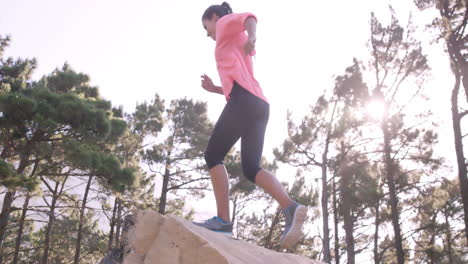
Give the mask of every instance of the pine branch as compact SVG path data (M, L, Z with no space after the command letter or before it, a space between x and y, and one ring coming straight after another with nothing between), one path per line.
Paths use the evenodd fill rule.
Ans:
M53 189L52 188L46 180L41 176L40 178L41 180L46 186L48 188L50 192L53 192Z
M180 174L184 174L186 173L195 171L201 169L199 168L193 168L186 170L176 171L172 173L169 174L169 176L172 176Z
M462 33L464 33L468 20L468 13L467 11L468 7L465 6L465 12L464 17L462 22L454 31L457 35L461 36L465 35ZM453 12L455 12L455 8L454 7Z
M203 178L204 177L196 179L195 179L182 183L181 184L172 186L168 188L168 191L178 189L185 189L183 188L179 188L181 187L197 181L205 180L209 180L210 178L207 177ZM186 188L189 189L193 189L191 188ZM202 188L200 189L204 189L206 188ZM197 188L192 188L195 189Z
M205 190L205 191L210 189L205 188L195 187L187 187L185 188L178 188L178 190Z

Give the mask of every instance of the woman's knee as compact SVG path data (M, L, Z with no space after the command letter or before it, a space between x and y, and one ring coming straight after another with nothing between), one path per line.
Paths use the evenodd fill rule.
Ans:
M243 170L245 177L249 180L254 183L256 182L256 176L261 169L261 168L257 166L253 166L245 165L243 163Z
M210 169L216 166L216 165L223 164L223 157L222 157L211 151L207 150L206 150L204 155L205 161L208 167L208 169Z

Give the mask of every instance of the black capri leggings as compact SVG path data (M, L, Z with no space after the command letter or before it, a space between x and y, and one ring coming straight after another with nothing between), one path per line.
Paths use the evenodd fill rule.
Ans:
M237 141L241 137L241 158L244 175L251 181L255 183L255 179L256 175L261 168L260 164L263 148L265 131L269 117L269 104L255 96L235 82L229 100L225 106L216 124L208 144L205 154L205 158L208 168L210 169L217 165L222 164L225 157L228 152Z

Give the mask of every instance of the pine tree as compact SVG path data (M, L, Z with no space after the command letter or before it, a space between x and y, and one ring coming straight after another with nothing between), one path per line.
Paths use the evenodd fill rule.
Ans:
M347 263L355 263L355 256L366 249L370 243L371 238L370 234L363 232L358 232L360 223L364 223L371 218L373 208L375 201L379 195L378 178L376 177L375 166L372 165L367 156L341 144L340 152L337 157L337 172L340 176L339 184L340 204L340 212L343 219L345 235L345 246L347 254Z
M158 211L161 215L166 213L166 208L169 193L176 195L183 189L183 195L194 195L200 197L204 194L201 191L207 188L206 180L210 179L206 175L204 158L204 152L212 129L212 125L207 117L206 103L196 102L186 99L180 99L172 101L164 116L166 127L166 136L159 138L161 143L154 144L152 148L145 151L144 158L145 162L149 165L152 172L155 172L162 177L161 195L159 199L159 207Z
M105 235L102 231L98 229L98 221L91 210L87 210L83 218L80 217L80 210L74 209L65 209L60 212L61 217L55 220L54 229L51 238L52 243L48 263L70 263L74 261L75 255L75 248L77 239L76 235L78 231L80 221L83 221L82 238L82 246L80 256L79 263L87 263L92 264L98 262L106 252L107 247ZM45 226L34 234L34 238L33 245L40 247L44 244L44 233L47 232ZM41 250L37 250L31 260L40 263L42 257Z
M427 136L429 142L425 145L430 145L436 138L436 134L429 130L412 129L413 126L404 127L404 113L410 101L418 96L422 88L428 68L426 57L422 52L419 42L413 38L414 28L411 24L411 19L406 31L400 24L391 8L391 24L384 28L373 13L371 19L371 43L372 61L370 70L374 73L375 78L372 99L382 103L384 108L382 117L379 121L379 125L383 138L383 162L385 166L385 175L389 193L394 233L395 246L397 254L398 263L403 264L405 260L405 252L403 246L403 240L400 222L400 211L398 195L399 175L402 175L401 168L395 156L399 155L405 155L401 148L409 150L412 148L411 144L421 137ZM404 86L413 81L416 85L410 90L402 91ZM431 159L431 150L428 146L423 152ZM410 98L405 102L401 94ZM400 148L394 145L401 145Z
M339 138L343 137L347 132L360 125L360 121L352 117L353 108L358 108L368 96L367 88L362 79L361 68L358 61L355 59L353 65L347 68L344 74L335 78L335 86L331 95L323 94L312 108L311 113L304 117L300 125L296 126L288 115L288 132L289 138L285 140L281 149L275 149L275 156L281 161L293 166L299 167L305 170L309 170L314 166L319 167L321 171L321 190L322 194L321 198L323 233L323 240L324 254L323 261L327 263L331 263L329 225L329 211L328 207L329 201L329 172L331 151Z
M450 67L454 78L454 82L451 93L451 103L452 123L454 135L454 144L457 162L458 176L460 184L460 192L463 200L465 229L466 243L468 244L468 173L465 150L463 144L464 133L462 127L462 119L468 115L468 111L462 108L461 93L460 88L464 88L466 102L468 102L468 42L467 33L468 11L468 5L466 1L454 0L414 0L415 4L422 10L428 8L433 7L438 10L440 17L436 17L429 26L437 29L440 33L437 39L444 39L446 46L446 52L448 53L450 61Z
M110 224L109 240L108 245L109 250L115 246L118 247L120 240L120 233L122 222L126 215L137 209L151 209L156 210L155 206L157 201L154 197L154 176L143 171L141 167L142 161L142 154L148 146L153 138L157 137L163 126L164 121L162 115L164 111L164 101L156 94L153 100L137 104L134 113L124 115L127 122L128 129L125 134L121 137L111 151L119 158L120 162L126 166L136 168L135 174L137 179L138 184L131 186L122 191L116 192L104 184L100 185L104 187L102 191L107 194L103 198L103 203L107 203L108 197L115 197L113 204L105 207L110 209L110 213L105 212Z
M413 207L418 211L413 220L417 226L413 235L412 235L416 245L414 258L416 263L463 263L463 258L468 252L463 248L464 236L461 228L463 208L461 196L457 189L458 182L442 179L442 181L431 186L423 190L420 196L415 198Z
M9 227L6 231L5 238L3 245L3 261L6 263L14 263L16 258L17 263L27 263L31 258L31 256L35 250L40 250L40 248L35 248L32 244L34 234L33 230L34 226L32 221L23 221L21 241L23 245L28 245L28 247L24 247L16 254L16 244L17 236L19 233L19 224L21 220L22 215L22 211L13 211L11 214L11 218Z
M63 162L78 174L86 174L91 180L93 176L105 178L113 188L119 189L123 186L132 184L134 180L132 169L122 169L117 159L112 155L103 151L102 146L118 138L125 130L125 122L112 117L110 102L100 99L98 89L89 85L89 76L75 72L67 65L36 82L31 81L30 77L35 65L35 60L14 60L10 58L1 60L0 71L0 86L2 90L0 97L0 126L2 146L0 170L6 173L1 175L1 184L9 189L4 197L2 211L0 215L0 246L3 241L16 190L25 187L31 189L37 185L39 176L50 176L53 172L53 166L58 163ZM50 164L32 175L25 173L37 162ZM3 39L2 45L9 42ZM79 255L78 244L76 255ZM84 200L82 208L86 207Z

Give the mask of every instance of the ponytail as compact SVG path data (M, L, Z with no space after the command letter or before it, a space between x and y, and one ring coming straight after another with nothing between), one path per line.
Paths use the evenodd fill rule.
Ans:
M208 20L212 18L213 14L217 14L216 15L221 18L225 15L234 13L233 12L232 9L229 4L230 3L224 2L220 5L213 5L207 8L204 13L202 17L202 20Z

